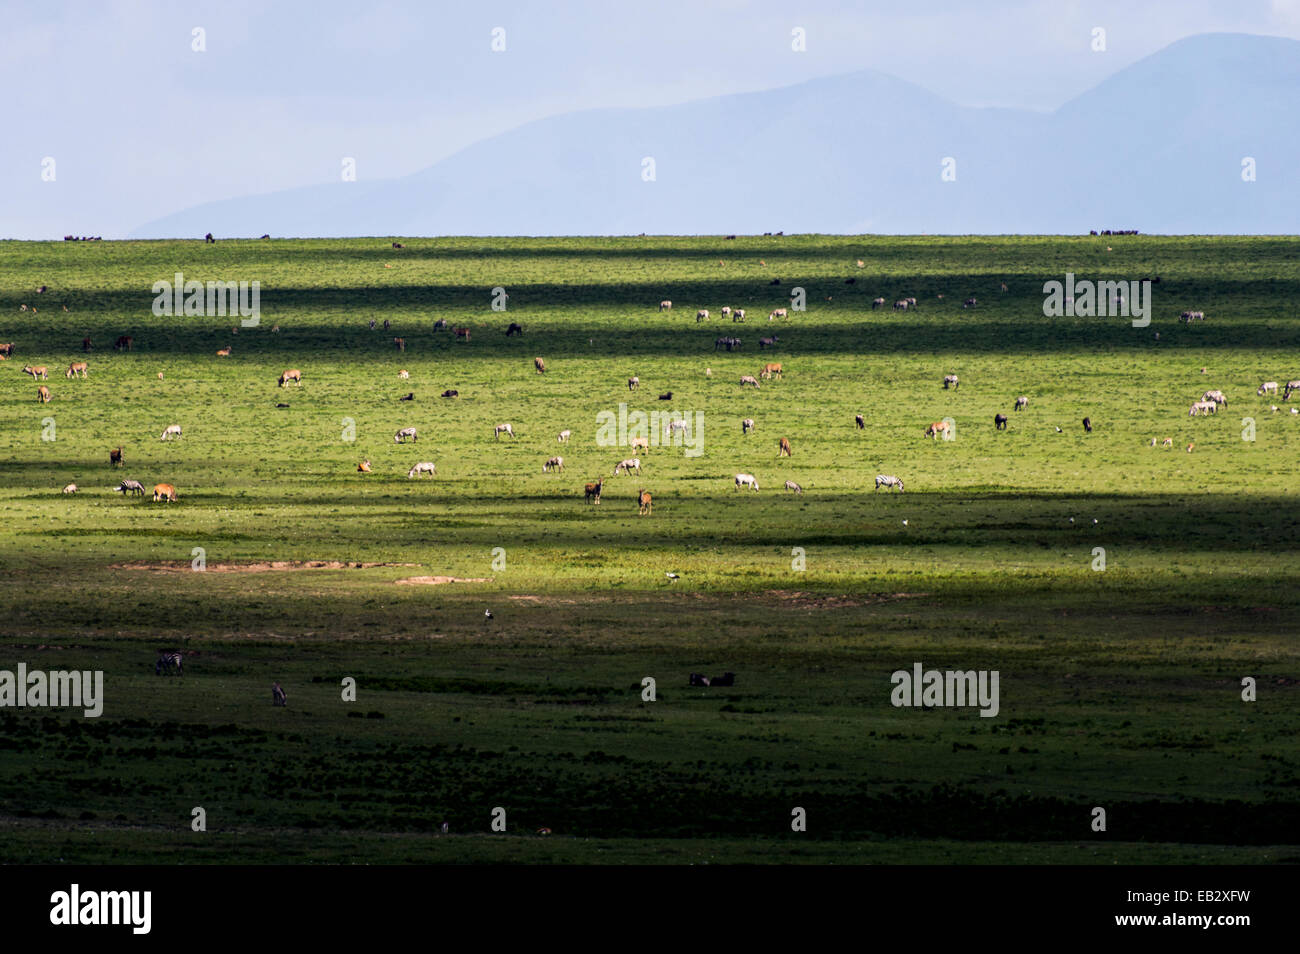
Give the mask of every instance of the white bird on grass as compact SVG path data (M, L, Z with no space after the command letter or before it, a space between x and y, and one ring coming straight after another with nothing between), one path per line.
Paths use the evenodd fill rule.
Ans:
M486 609L485 612L485 620L490 620L494 618L494 617L490 609Z
M671 572L666 572L665 575L670 581L675 581L680 578L679 574Z

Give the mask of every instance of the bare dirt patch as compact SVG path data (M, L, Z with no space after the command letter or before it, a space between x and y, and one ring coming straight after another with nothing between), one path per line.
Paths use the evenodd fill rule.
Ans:
M329 561L270 561L270 562L207 564L205 572L247 573L318 569L362 569L388 567L413 567L421 565L414 563L372 563ZM111 569L141 570L155 572L189 572L192 566L187 561L173 563L128 563L111 565Z
M439 585L453 583L491 582L489 578L458 578L447 576L415 576L394 581L399 585Z

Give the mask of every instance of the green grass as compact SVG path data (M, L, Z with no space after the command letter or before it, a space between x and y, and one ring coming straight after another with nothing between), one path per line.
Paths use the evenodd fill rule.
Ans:
M0 648L0 667L103 669L107 699L99 720L60 710L0 709L2 861L305 861L1223 863L1296 861L1300 813L1297 683L1300 417L1256 386L1300 377L1300 240L1225 238L804 238L446 239L238 242L0 243L0 338L16 351L0 368ZM703 414L703 454L651 447L641 477L608 477L628 448L597 446L597 414L619 407ZM1070 272L1094 280L1160 276L1150 328L1118 318L1044 318L1042 284ZM1002 711L893 708L890 674L917 661L936 669L998 669ZM237 318L154 317L152 285L179 270L189 279L260 281L262 324L230 333ZM121 497L110 490L122 476L177 485L177 505ZM227 572L232 564L328 560L386 566ZM152 662L163 645L187 649L185 679L156 679ZM1187 406L1210 387L1227 392L1229 408L1191 420ZM688 673L736 671L734 688L688 689ZM27 363L48 365L53 402L38 405ZM740 388L768 360L784 364L784 379ZM919 298L916 311L872 310L875 296ZM955 419L955 441L924 439L926 423ZM799 285L809 309L768 323ZM903 477L907 493L872 492L877 472ZM438 575L487 581L399 586L401 578ZM600 507L583 503L582 483L607 476ZM745 325L718 320L722 304L746 308ZM286 367L302 368L303 387L276 388ZM269 706L272 679L289 690L288 709ZM406 479L419 460L435 461L437 478ZM733 489L738 471L756 474L760 493ZM85 357L90 378L67 381L62 369ZM722 334L743 337L742 352L714 352ZM1258 678L1258 702L1240 701L1242 677ZM488 833L496 806L507 808L508 833ZM654 515L637 516L635 492L654 494ZM190 832L192 807L206 808L209 832ZM794 806L808 810L808 831L789 831ZM1093 807L1107 808L1107 832L1090 831ZM416 445L394 445L393 432L414 424ZM563 454L565 474L542 474L543 460ZM493 425L508 420L519 439L493 440ZM643 677L657 678L657 702L641 701ZM358 701L341 701L343 677L357 679ZM507 312L490 310L496 286L510 294ZM121 444L127 466L110 470L107 450ZM433 324L471 326L468 344ZM1188 307L1209 317L1190 327L1175 320ZM189 570L195 547L204 548L208 571ZM120 333L136 338L129 354L110 347ZM184 438L158 440L177 421Z

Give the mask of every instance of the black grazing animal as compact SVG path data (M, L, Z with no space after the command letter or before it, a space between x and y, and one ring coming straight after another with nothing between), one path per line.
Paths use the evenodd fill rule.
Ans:
M782 281L778 278L771 280L770 285L780 285Z
M696 686L707 687L710 685L710 681L708 677L697 673L690 673L689 678L689 686L695 687Z
M671 391L663 394L659 395L658 399L662 401L672 401L673 396Z
M270 239L270 237L269 233L267 234L263 234L260 238L264 240L269 239Z
M865 429L864 417L860 413L855 416L855 421L857 429Z
M995 429L1000 430L1004 430L1007 429L1008 419L1004 414L999 413L995 415Z
M845 285L852 285L856 284L856 278L850 278L845 281Z
M284 408L288 408L291 406L287 403L277 403L276 407L280 409Z
M123 466L123 456L121 446L110 450L110 460L111 466Z
M731 235L725 236L725 240L733 240L737 239L735 234Z
M215 244L215 240L212 233L208 232L205 237L205 244Z
M459 394L458 390L448 389L443 392L441 396L444 398L457 398Z
M522 335L522 327L516 323L511 323L505 333L507 337L518 335Z
M1082 422L1086 433L1092 433L1092 428L1090 418L1084 417Z
M412 391L405 396L399 398L399 401L414 401L414 395Z
M393 241L392 246L393 249L402 249L405 247L402 243L394 242Z

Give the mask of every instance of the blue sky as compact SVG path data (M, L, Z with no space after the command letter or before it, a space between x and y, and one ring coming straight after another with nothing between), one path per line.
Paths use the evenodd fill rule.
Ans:
M767 89L867 68L889 72L962 104L1052 109L1130 63L1188 34L1238 32L1300 38L1300 0L1162 0L1115 2L1056 0L911 0L907 3L690 0L518 3L173 2L56 3L6 0L0 60L7 123L0 159L0 237L51 238L69 232L118 237L143 222L200 202L338 180L341 157L355 157L359 179L397 177L425 167L472 142L538 118L590 107L663 105L734 92ZM806 30L807 52L791 51L791 30ZM490 50L494 27L506 29L506 52ZM1107 51L1092 52L1091 32L1106 29ZM56 179L41 181L43 158L55 158ZM194 27L205 30L206 52L191 50Z

